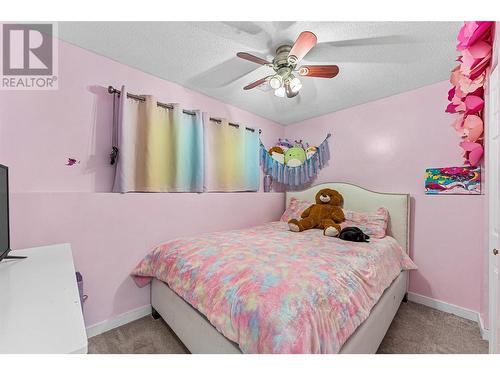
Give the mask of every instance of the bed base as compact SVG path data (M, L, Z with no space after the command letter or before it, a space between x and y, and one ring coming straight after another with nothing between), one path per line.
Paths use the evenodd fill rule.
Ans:
M154 312L160 315L189 350L192 354L242 354L237 344L229 340L224 336L200 313L175 293L165 283L153 278L151 289L151 299ZM372 354L376 352L390 325L407 291L408 279L408 271L403 271L384 292L377 304L373 308L369 316L355 331L341 349L340 354Z

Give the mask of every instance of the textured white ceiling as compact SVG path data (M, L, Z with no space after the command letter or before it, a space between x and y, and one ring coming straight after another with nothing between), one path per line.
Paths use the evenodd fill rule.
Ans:
M447 79L456 57L456 36L461 25L457 22L60 22L59 35L63 40L207 95L285 125L413 89ZM299 95L291 99L274 97L273 92L258 89L243 92L242 87L271 73L273 69L236 58L236 53L241 51L272 59L276 47L285 43L292 44L300 32L306 29L317 34L318 44L304 59L302 63L337 64L340 68L340 74L332 79L302 77L303 87Z

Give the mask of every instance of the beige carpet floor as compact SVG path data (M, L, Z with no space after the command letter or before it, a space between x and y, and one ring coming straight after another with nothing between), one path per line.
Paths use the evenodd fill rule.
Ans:
M378 351L383 354L409 354L456 353L460 354L473 353L488 353L488 342L481 339L479 328L477 323L421 305L411 302L402 304ZM180 354L189 352L165 323L160 319L155 321L148 316L89 339L89 353L149 353Z

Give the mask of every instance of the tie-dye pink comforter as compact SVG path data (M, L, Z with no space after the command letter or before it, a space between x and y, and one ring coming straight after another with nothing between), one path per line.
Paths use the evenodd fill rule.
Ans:
M385 290L402 270L417 268L392 237L373 239L371 243L355 243L324 236L321 230L311 230L300 233L290 232L285 222L274 222L248 229L220 232L169 241L156 247L137 265L132 274L140 286L145 285L154 277L167 283L171 289L207 317L210 322L225 336L238 344L244 353L337 353L352 333L368 316L371 309Z

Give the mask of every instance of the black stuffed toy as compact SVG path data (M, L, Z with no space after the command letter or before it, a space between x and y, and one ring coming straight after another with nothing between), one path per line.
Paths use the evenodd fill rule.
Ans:
M341 239L346 241L359 242L369 242L368 240L370 237L362 232L362 230L356 227L347 227L343 229L342 229L338 236Z

